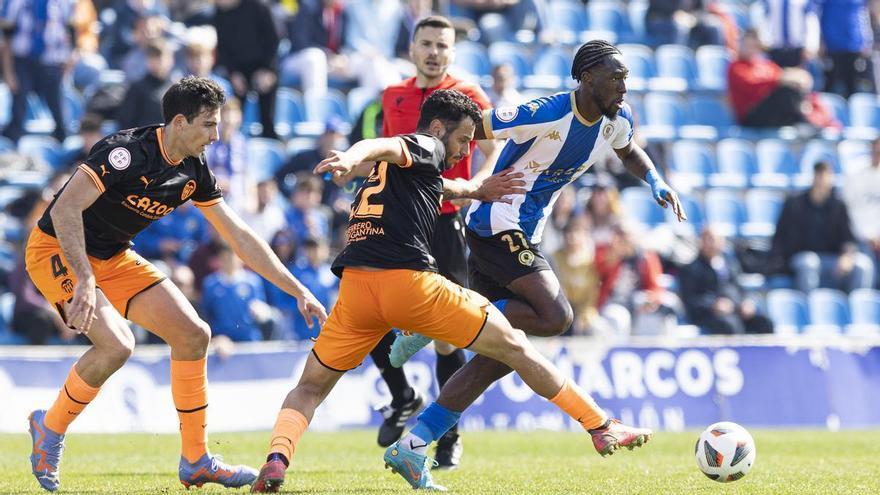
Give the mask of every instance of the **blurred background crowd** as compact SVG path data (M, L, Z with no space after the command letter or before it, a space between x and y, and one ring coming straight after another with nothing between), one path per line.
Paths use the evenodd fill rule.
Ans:
M540 247L550 255L577 317L568 333L624 339L631 335L676 335L763 333L880 336L880 101L876 93L880 4L877 0L630 0L293 0L1 0L0 107L0 343L61 344L79 342L37 292L25 273L22 252L26 236L51 198L95 142L114 130L161 122L161 94L176 80L189 73L216 79L228 92L218 141L208 148L207 159L230 203L329 310L339 283L328 267L343 241L352 192L310 172L329 150L382 134L382 88L414 74L407 52L414 22L435 12L452 18L458 38L452 75L481 84L495 106L513 105L575 86L569 75L573 53L582 42L599 37L618 44L630 69L627 98L637 122L636 137L683 199L689 222L680 225L654 203L647 188L626 173L615 156L590 170L558 200ZM190 204L161 219L135 238L135 249L165 271L193 302L215 333L233 341L304 340L317 335L301 319L294 300L245 268ZM155 338L139 330L141 342Z

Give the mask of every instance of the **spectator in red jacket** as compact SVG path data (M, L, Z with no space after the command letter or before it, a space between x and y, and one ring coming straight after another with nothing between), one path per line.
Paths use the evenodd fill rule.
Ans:
M728 82L730 101L739 124L749 127L777 127L802 123L808 123L818 127L830 127L839 126L827 110L812 93L813 80L809 73L799 68L789 68L783 69L766 57L757 33L753 30L748 30L743 36L738 59L730 64L728 71Z

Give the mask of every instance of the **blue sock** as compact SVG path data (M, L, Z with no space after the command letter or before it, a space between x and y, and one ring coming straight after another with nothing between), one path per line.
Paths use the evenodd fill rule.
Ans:
M498 299L500 300L493 301L492 303L503 315L507 304L508 304L509 300L510 299Z
M418 424L409 432L428 443L439 440L445 433L457 423L461 415L460 412L451 411L434 402L423 411L418 417Z

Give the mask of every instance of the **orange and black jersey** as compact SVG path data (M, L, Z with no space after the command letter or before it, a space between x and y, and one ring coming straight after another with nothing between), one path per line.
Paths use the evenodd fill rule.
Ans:
M152 222L170 213L181 204L190 199L198 206L210 206L223 200L215 178L208 168L203 157L188 157L176 163L169 159L162 145L163 127L154 125L120 131L104 138L92 148L88 157L78 166L78 170L87 174L102 193L96 201L83 212L86 252L95 258L106 259L131 246L131 239ZM57 194L38 222L39 228L48 235L56 236L50 213L57 199Z
M379 162L374 166L370 175L358 191L352 206L345 247L333 262L333 271L340 277L344 266L365 266L388 269L406 269L437 272L437 267L430 248L439 211L443 188L441 173L445 167L445 147L437 138L426 134L409 134L398 136L406 158L403 164Z

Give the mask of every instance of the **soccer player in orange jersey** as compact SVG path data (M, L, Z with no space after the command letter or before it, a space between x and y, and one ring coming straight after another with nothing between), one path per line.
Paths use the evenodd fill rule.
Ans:
M285 269L269 247L227 206L204 157L205 147L217 140L221 106L226 102L222 88L208 78L188 77L169 87L162 100L164 124L119 131L98 142L48 207L30 235L26 249L26 269L45 298L56 307L68 326L86 335L93 344L74 365L51 408L32 412L29 419L33 446L31 460L33 473L44 490L55 491L60 487L59 466L67 428L99 392L100 387L131 355L135 341L126 318L161 337L171 348L171 391L180 422L182 452L179 464L179 479L184 486L218 483L229 488L252 484L257 471L247 466L230 466L208 452L206 432L207 386L206 354L211 331L179 289L150 263L131 250L131 239L148 225L191 199L220 235L252 269L297 299L300 311L311 327L313 317L323 323L327 314L314 295Z

